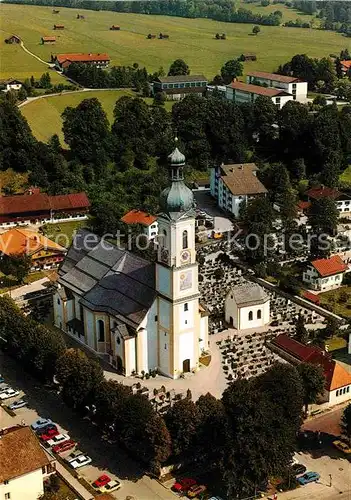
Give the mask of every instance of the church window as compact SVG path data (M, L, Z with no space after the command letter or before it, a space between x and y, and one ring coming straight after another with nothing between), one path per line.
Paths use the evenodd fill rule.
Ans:
M158 321L158 317L159 316L155 315L154 320L156 323Z
M189 310L188 307L188 303L185 303L184 306L184 312L187 312Z
M189 323L187 322L189 321L185 320L185 324Z
M261 310L258 310L257 313L257 319L261 319L261 314L262 314Z
M98 341L100 342L104 342L105 340L105 330L104 321L102 320L98 320Z
M253 319L253 312L251 311L249 311L248 318L249 321L252 321Z
M57 302L57 304L60 305L60 299L58 297Z
M119 346L121 342L120 337L116 337L116 341Z
M188 232L189 231L185 230L184 229L182 237L183 241L183 249L189 248L188 247Z
M167 349L167 345L166 343L164 348L165 348L166 351Z

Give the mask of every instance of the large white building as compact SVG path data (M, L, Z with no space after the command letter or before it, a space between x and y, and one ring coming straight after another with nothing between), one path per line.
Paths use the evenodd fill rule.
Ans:
M44 482L50 474L55 473L55 465L54 461L51 462L41 446L37 437L29 427L15 426L16 427L7 428L0 430L0 498L6 500L37 500L44 492Z
M253 85L263 85L268 88L281 90L291 95L293 100L300 102L307 102L307 98L308 86L307 82L292 76L281 75L262 71L252 71L247 74L247 83Z
M348 267L343 261L339 255L335 255L331 257L323 259L318 259L310 262L307 266L303 273L303 282L311 289L321 291L325 291L339 287L342 283L344 274Z
M125 375L157 369L161 373L172 378L178 378L182 373L197 370L202 352L208 350L208 321L207 314L199 302L200 296L198 288L198 267L195 248L195 218L193 192L183 183L183 170L186 158L176 148L170 156L170 175L171 185L162 192L160 199L161 212L158 217L159 251L156 263L149 262L129 252L118 248L93 234L83 231L78 233L59 272L58 288L54 298L54 309L55 325L95 352L106 357L109 362Z
M269 97L276 106L280 109L289 101L293 100L293 95L282 89L274 88L269 88L262 86L245 83L237 81L234 81L226 86L226 99L230 100L238 104L247 103L254 103L259 96Z
M229 291L225 300L225 321L230 325L239 330L243 330L253 328L259 328L268 324L270 320L270 300L268 295L262 287L255 283L246 283L248 284L233 286Z
M265 196L267 190L257 177L257 166L253 163L244 164L222 165L211 169L210 187L212 196L217 200L218 206L224 210L231 212L235 217L239 217L240 208L243 203L247 203L252 198L258 196Z

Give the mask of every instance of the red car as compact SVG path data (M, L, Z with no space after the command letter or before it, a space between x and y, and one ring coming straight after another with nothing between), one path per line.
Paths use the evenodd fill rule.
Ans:
M104 486L111 481L111 479L107 474L103 474L95 480L92 484L94 488L100 488Z
M72 449L76 444L77 443L72 440L68 440L58 444L52 447L52 451L55 453L62 453Z
M195 480L191 478L184 478L177 481L176 481L172 488L174 490L178 492L187 492L191 487L196 485L197 484L196 480Z
M47 431L39 436L41 440L45 442L48 441L59 434L59 431L56 429L51 429Z

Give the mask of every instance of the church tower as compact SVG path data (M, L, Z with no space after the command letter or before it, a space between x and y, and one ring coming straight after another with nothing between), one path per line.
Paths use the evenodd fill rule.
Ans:
M177 378L184 372L189 372L198 368L198 363L202 348L207 349L208 339L207 322L205 327L201 328L201 316L199 312L198 267L196 260L195 241L195 220L194 199L192 191L184 184L183 170L185 165L185 157L176 147L169 157L169 166L170 186L163 191L160 198L161 213L158 218L159 249L156 267L156 289L158 293L157 305L158 327L158 367L162 373L173 378Z

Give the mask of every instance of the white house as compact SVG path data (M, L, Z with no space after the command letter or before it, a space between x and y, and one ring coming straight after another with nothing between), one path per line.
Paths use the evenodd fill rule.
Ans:
M253 163L242 164L222 165L211 169L211 173L210 186L211 194L217 201L219 207L232 213L235 217L239 217L239 212L241 204L246 202L253 197L258 196L264 196L267 190L257 177L257 166Z
M158 233L158 228L157 217L148 213L141 211L142 210L133 209L124 215L121 219L121 221L128 225L134 225L138 224L138 225L142 226L144 234L147 236L148 240L155 239Z
M15 426L16 427L7 428L0 430L0 498L7 500L37 500L44 492L43 482L50 474L55 473L55 462L49 460L48 456L42 448L37 437L29 427Z
M231 288L228 293L225 300L225 321L236 329L241 330L252 328L259 328L268 324L270 320L270 300L268 295L262 287L255 283L250 283L243 285L238 285Z
M257 85L254 85L237 81L234 81L226 86L226 99L233 101L238 104L245 103L254 103L259 96L265 96L271 98L272 101L280 110L288 101L293 100L293 95L281 89L275 88L269 88Z
M193 192L183 183L183 170L186 158L176 148L170 156L170 186L161 192L160 203L162 212L158 217L158 257L156 263L147 261L130 252L122 250L89 232L81 231L77 234L59 272L58 288L54 298L54 311L55 325L89 348L102 356L126 376L136 373L147 372L156 368L161 373L172 378L178 378L182 373L197 370L202 352L208 349L208 315L199 302L198 273L195 245L195 216Z
M7 92L11 90L15 90L17 91L20 90L22 87L22 82L16 79L10 78L11 79L3 80L0 83L1 86L4 86L3 92Z
M335 255L331 257L323 259L318 259L310 262L303 273L303 282L310 288L314 290L324 291L341 286L344 274L348 267L343 261L339 255Z
M267 72L259 71L252 71L247 74L247 83L255 85L262 85L268 88L280 89L293 96L292 99L301 102L307 102L308 85L306 81L303 81L295 77L276 74Z
M336 189L321 185L322 186L313 187L306 191L309 201L314 200L319 200L323 198L331 198L336 202L336 206L340 213L340 216L345 217L351 217L351 196Z

